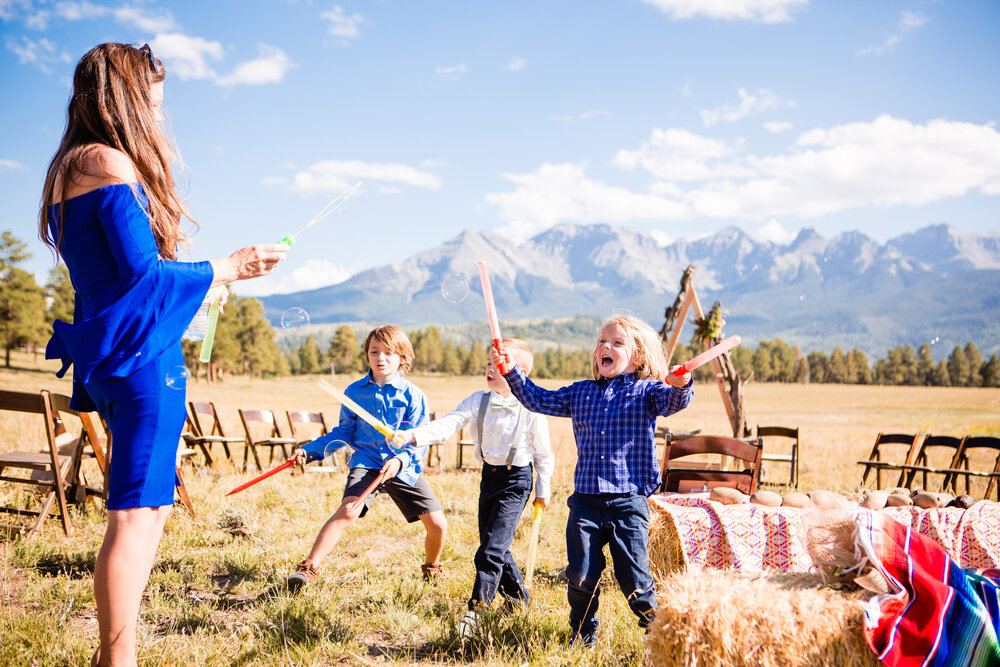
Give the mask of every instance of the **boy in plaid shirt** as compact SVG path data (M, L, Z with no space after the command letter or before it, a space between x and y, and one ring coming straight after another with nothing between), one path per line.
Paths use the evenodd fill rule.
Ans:
M658 607L648 556L649 516L648 497L658 489L661 479L656 457L654 430L657 416L668 416L688 406L693 395L691 373L679 377L670 374L660 338L649 325L631 316L613 316L604 322L591 357L594 380L581 381L557 390L544 390L528 379L502 348L491 352L491 362L502 370L513 394L527 409L547 415L571 418L579 455L574 475L574 494L568 499L567 550L568 599L570 606L571 644L581 640L585 646L594 646L598 622L596 618L600 592L599 580L606 563L602 550L606 543L610 548L616 579L641 627L648 627Z

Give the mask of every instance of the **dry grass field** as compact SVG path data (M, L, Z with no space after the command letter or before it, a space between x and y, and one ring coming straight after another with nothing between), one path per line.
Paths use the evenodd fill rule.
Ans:
M549 419L557 459L552 506L543 519L532 606L521 612L490 614L470 643L459 642L454 625L465 606L473 575L471 560L478 543L476 521L477 471L454 472L455 445L442 448L444 473L428 472L428 480L440 498L450 523L444 555L445 575L437 584L425 585L418 573L423 554L423 529L406 524L385 498L345 536L323 568L321 580L295 598L285 591L284 577L306 554L318 529L340 501L345 473L281 474L229 499L224 494L250 476L231 470L184 469L198 517L193 518L178 505L168 524L143 605L140 622L140 663L146 665L488 664L492 665L641 664L644 659L643 637L608 571L601 610L602 631L593 655L569 648L564 579L566 498L571 493L574 447L568 421ZM1000 389L973 389L750 384L745 401L750 423L799 426L802 433L801 490L854 491L861 480L857 459L865 458L878 431L1000 435ZM57 521L49 521L35 538L0 537L0 665L85 665L97 638L91 574L103 531L103 510L91 502L85 510L73 510L74 535L64 536ZM265 408L277 411L284 426L284 410L316 410L335 418L337 406L315 386L319 376L263 381L232 379L213 385L190 383L188 400L214 400L229 435L243 434L236 408ZM692 406L667 421L672 428L726 434L730 432L715 385L698 385ZM16 355L13 370L0 370L0 388L30 391L44 388L69 394L69 383L54 378L54 366ZM429 396L432 409L442 414L484 383L478 378L412 377ZM0 437L5 448L36 448L42 444L40 422L0 413ZM512 549L521 563L527 550L528 513ZM29 502L23 493L0 483L0 503ZM333 380L342 388L352 377Z

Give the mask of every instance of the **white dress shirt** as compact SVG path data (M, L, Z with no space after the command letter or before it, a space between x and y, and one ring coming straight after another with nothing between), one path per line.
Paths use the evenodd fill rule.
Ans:
M550 481L554 466L554 456L551 450L547 421L544 416L524 409L514 396L504 398L490 391L490 402L484 418L483 431L479 438L481 446L476 448L475 456L477 460L496 466L505 466L517 425L519 411L526 421L522 440L510 465L519 467L534 463L535 477L535 497L547 499L551 497ZM410 431L418 447L443 442L463 428L469 426L474 431L478 428L477 420L484 391L477 391L462 401L455 410L442 417Z

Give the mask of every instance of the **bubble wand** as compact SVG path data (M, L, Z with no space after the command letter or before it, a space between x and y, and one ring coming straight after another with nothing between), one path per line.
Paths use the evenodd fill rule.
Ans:
M682 364L672 371L672 374L679 377L707 363L731 350L742 343L740 335L734 335L724 340L688 361Z
M297 236L316 223L334 213L342 211L345 202L361 188L363 182L359 181L350 189L338 195L309 220L303 228L294 234L286 234L277 242L290 248L296 241ZM221 294L218 299L212 299L207 315L205 336L202 342L199 358L201 362L206 363L210 361L221 303Z
M502 338L500 331L493 294L487 269L484 262L477 262L481 282L487 314L488 321L490 326L493 346L499 354L501 352L500 345ZM505 369L498 369L503 373Z
M533 574L535 567L540 530L540 525L543 509L540 505L534 504L533 509L532 528L527 559L525 582L526 588L531 589L533 578Z
M311 219L307 223L304 227L294 234L287 234L278 242L290 247L296 243L296 237L300 235L307 229L316 223L334 213L342 211L345 203L352 196L361 188L363 182L359 181L350 189L338 195L333 199Z

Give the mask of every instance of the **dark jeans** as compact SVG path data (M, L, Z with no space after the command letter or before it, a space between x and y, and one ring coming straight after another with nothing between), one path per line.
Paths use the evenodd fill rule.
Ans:
M475 555L476 576L469 604L470 609L480 605L489 607L498 591L505 599L525 603L529 602L529 595L520 572L509 549L513 541L515 532L532 490L532 466L515 467L495 466L483 463L479 503L479 525L480 545Z
M596 614L599 604L600 589L599 581L606 564L602 549L605 544L609 545L616 579L632 611L639 619L640 628L648 626L656 612L657 606L654 582L649 565L648 543L649 531L649 506L646 498L641 495L591 494L575 493L568 498L569 516L567 525L568 587L568 599L570 606L570 621L572 630L586 636L595 634L598 624Z

